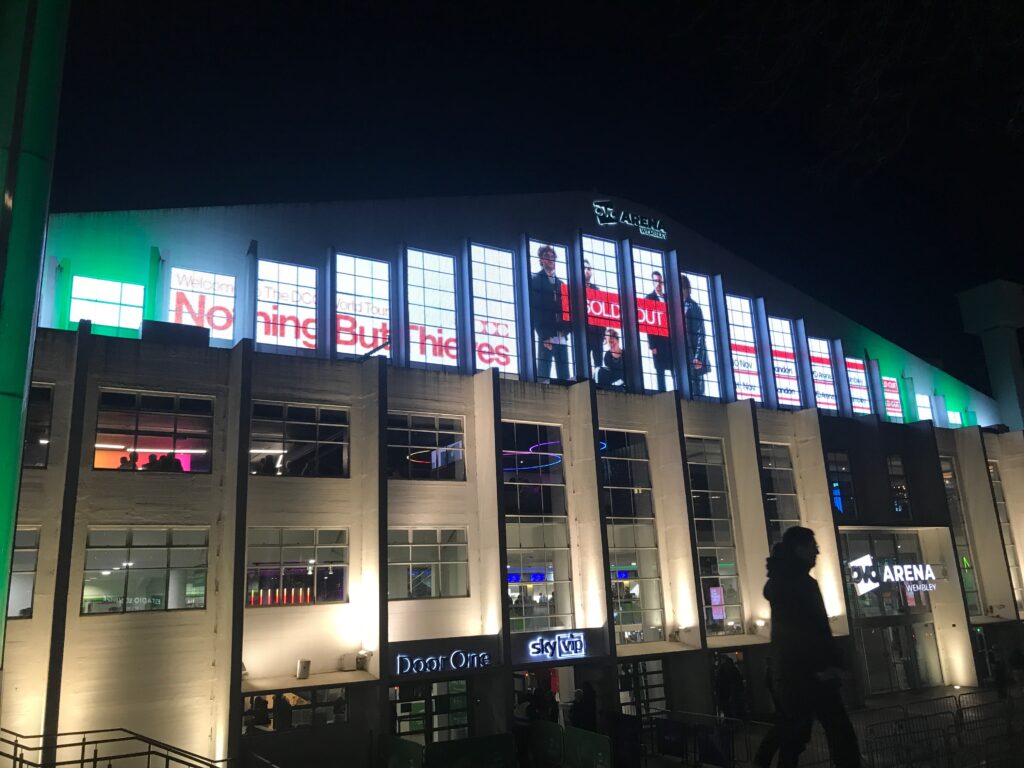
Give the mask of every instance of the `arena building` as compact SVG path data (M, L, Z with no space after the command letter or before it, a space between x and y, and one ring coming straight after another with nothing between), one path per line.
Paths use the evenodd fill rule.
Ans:
M245 744L335 743L358 754L372 748L371 735L394 733L429 743L508 730L529 689L547 682L564 705L585 682L594 685L602 709L642 714L661 708L713 713L715 665L727 654L744 670L754 709L767 707L763 683L771 611L761 592L769 550L791 524L814 529L821 551L814 574L851 670L850 699L942 685L972 686L992 677L991 659L1021 642L1024 436L1005 415L1021 405L981 393L659 213L628 201L568 194L227 207L53 215L48 230L10 601L2 709L3 727L22 733L124 727L216 759L239 753Z

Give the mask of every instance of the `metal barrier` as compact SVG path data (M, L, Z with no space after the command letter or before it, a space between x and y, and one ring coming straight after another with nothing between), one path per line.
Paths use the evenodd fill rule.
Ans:
M124 729L109 729L71 732L58 734L25 736L5 729L0 729L0 768L58 768L62 766L85 768L225 768L231 764L228 759L215 761ZM55 758L43 761L44 746L53 754Z

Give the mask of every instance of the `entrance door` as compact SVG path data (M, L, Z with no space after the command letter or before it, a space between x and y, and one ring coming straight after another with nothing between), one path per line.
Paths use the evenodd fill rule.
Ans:
M864 662L867 669L867 679L870 694L877 694L918 689L943 684L937 649L934 626L930 621L917 624L861 628L860 636Z
M390 688L392 716L392 732L396 735L424 744L446 741L469 737L469 712L466 680L450 680L430 683L406 684Z

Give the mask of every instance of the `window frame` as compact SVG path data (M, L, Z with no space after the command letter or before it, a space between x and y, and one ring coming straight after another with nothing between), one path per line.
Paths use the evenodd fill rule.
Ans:
M438 526L412 525L388 525L387 580L387 602L402 602L422 600L445 600L470 598L472 594L470 577L469 540L468 526L462 525ZM465 573L465 594L454 595L440 594L443 581L440 577L442 566L463 566ZM418 565L431 565L431 595L412 595L412 568ZM392 567L405 567L407 575L407 597L391 597L391 571ZM412 552L417 546L438 547L438 560L417 559L412 557ZM443 560L443 551L445 547L462 547L465 551L465 560ZM393 561L391 557L391 547L405 547L410 551L409 560ZM430 531L436 533L433 543L415 542L415 532ZM462 533L464 541L447 542L442 541L444 531L457 531ZM392 542L392 531L405 531L406 539L404 543Z
M270 400L254 397L250 414L250 439L249 443L250 469L249 474L253 476L340 480L351 479L351 408L346 405L327 405L329 404ZM265 473L252 468L252 457L262 455L266 458L282 450L279 455L283 461L288 449L284 447L260 451L253 447L254 442L276 442L269 438L257 438L256 425L257 421L269 423L280 423L282 430L279 442L281 446L300 444L313 446L316 474ZM340 475L319 474L320 445L340 446L342 470ZM315 440L288 438L288 429L290 425L312 426L316 435ZM293 420L289 419L289 409L293 408L315 409L315 421ZM256 417L255 408L261 406L280 406L282 410L282 420L266 417ZM321 440L320 433L322 427L332 427L344 430L345 440ZM321 410L345 413L345 423L325 422L321 420Z
M460 265L455 256L419 248L407 247L404 252L405 260L404 270L406 327L406 363L408 367L429 370L460 370L462 337L466 330L461 325L462 302L460 298ZM433 291L435 296L448 296L451 300L451 307L426 303L426 291ZM417 343L412 328L419 325L422 329L421 339L425 352L422 361L418 352L413 351ZM428 273L450 281L451 288L429 286ZM427 323L430 311L442 313L446 324ZM444 340L441 344L428 342L427 338L433 338L436 331L443 331ZM438 268L430 268L426 266L430 259L438 259ZM432 358L426 352L428 346L439 353ZM422 301L413 301L415 291L422 293ZM413 308L421 309L422 321L413 319L418 315ZM413 277L414 270L420 272L419 280L414 284ZM455 356L451 357L445 351L450 347L454 348ZM440 264L449 264L449 269L443 268ZM417 259L420 265L413 265Z
M7 620L25 620L33 618L35 589L38 570L38 561L41 539L41 525L18 525L15 530L15 537L13 541L10 577L9 592L13 593L13 585L15 578L18 574L31 574L31 586L29 594L28 614L11 614L10 593L5 610ZM34 553L32 569L19 568L17 562L17 552L30 552ZM18 546L18 535L24 533L31 533L35 534L34 546Z
M248 599L245 603L245 609L285 608L349 604L351 600L350 594L351 536L350 527L288 526L258 526L248 526L246 533L246 591ZM260 590L260 605L256 604L249 586L250 572L254 570L258 572L274 569L275 565L269 562L258 565L251 565L250 551L255 548L268 550L276 547L278 551L278 559L276 566L278 573L278 584L283 584L286 570L301 568L302 566L285 562L284 553L285 548L302 549L312 549L315 562L306 564L307 569L313 571L307 575L313 576L313 592L311 601L295 603L283 602L262 604L262 586ZM317 580L318 572L322 567L339 568L344 572L344 600L317 600ZM318 555L320 549L337 548L345 548L345 558L343 562L321 565ZM313 543L309 545L284 543L284 535L286 531L311 531ZM255 530L274 530L278 532L278 544L252 544L252 537ZM320 532L344 533L344 543L320 544Z
M423 481L465 483L470 473L469 456L467 445L466 417L462 415L445 414L400 410L393 410L389 408L387 412L387 424L384 437L386 453L385 468L389 480L418 482ZM431 450L462 453L461 457L449 463L456 466L453 471L456 476L452 478L431 476L427 477L413 477L409 468L413 462L410 457L419 453L431 452ZM457 435L461 438L452 442L445 446L425 446L412 444L412 436L414 432L435 434L437 444L441 441L440 435ZM398 449L406 450L406 475L399 477L392 476L396 469L391 462L391 451ZM410 437L406 444L392 444L391 439L392 430L406 432ZM457 420L460 427L459 431L442 429L439 421L443 419ZM432 429L412 426L416 418L423 419L433 419L435 425ZM392 419L399 416L406 417L406 425L400 426L392 423ZM457 468L458 461L462 463L461 471ZM432 466L431 472L435 471Z
M28 399L26 403L26 413L25 432L22 446L21 469L44 470L49 468L49 447L52 439L54 395L56 388L54 384L32 381L30 386ZM33 404L38 405L38 401L33 402L33 392L44 391L48 393L45 405L46 412L45 427L35 439L39 441L36 445L45 446L44 458L42 463L25 463L32 431L38 425L33 423Z

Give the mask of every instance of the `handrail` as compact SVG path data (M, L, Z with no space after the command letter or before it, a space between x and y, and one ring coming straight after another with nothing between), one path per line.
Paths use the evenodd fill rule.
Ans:
M77 765L83 768L94 768L102 764L111 767L117 762L139 758L159 757L163 759L165 766L183 766L187 768L227 768L231 763L229 758L214 760L123 728L72 731L50 735L43 734L25 735L0 727L0 758L10 759L17 768L54 768ZM25 753L38 757L43 750L45 741L55 742L48 745L56 759L37 762L28 757ZM73 750L78 752L78 756L71 759L57 759L61 750ZM100 748L111 745L125 745L111 750L114 754L99 754L109 750Z

